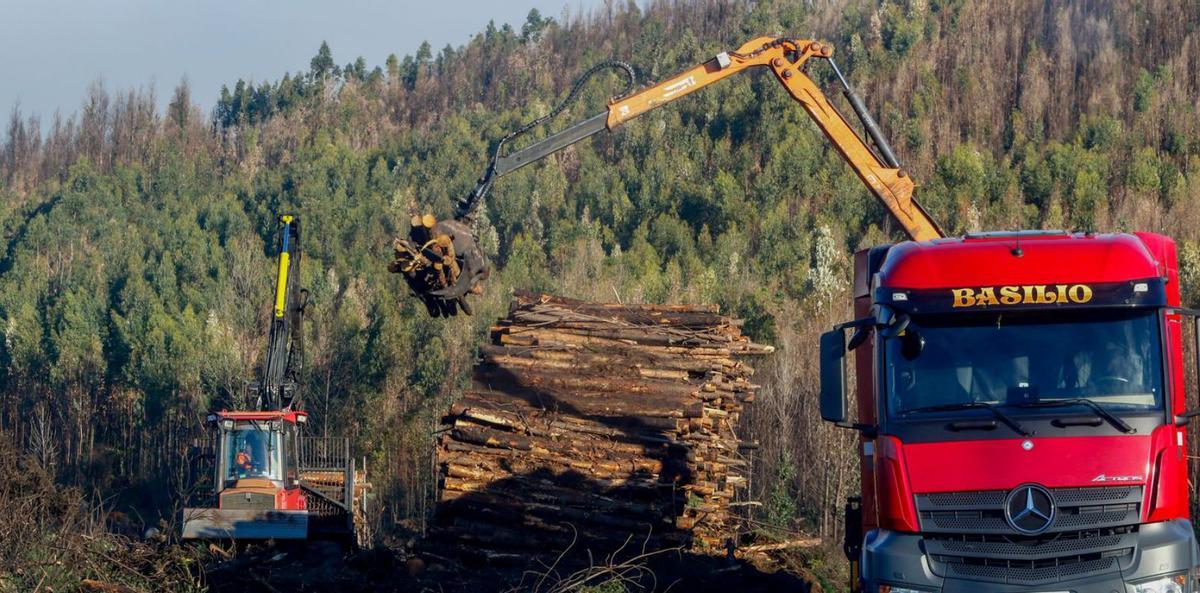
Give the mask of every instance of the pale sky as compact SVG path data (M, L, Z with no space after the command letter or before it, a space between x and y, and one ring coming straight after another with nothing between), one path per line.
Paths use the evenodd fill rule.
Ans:
M344 65L363 55L369 67L382 66L389 52L401 57L414 53L424 39L430 41L435 53L446 45L462 46L490 20L519 29L534 6L544 15L560 20L565 8L575 15L603 4L600 0L283 0L0 0L0 116L4 121L18 101L24 114L41 114L44 127L57 108L66 116L77 111L90 82L101 79L109 91L154 86L161 109L182 77L188 76L194 101L207 112L212 109L223 83L232 88L238 78L257 81L276 80L286 72L306 71L322 40L329 42L336 65Z

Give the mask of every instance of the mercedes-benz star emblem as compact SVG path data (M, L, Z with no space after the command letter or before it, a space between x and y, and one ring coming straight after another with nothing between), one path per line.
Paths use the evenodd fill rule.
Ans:
M1005 516L1010 526L1017 531L1026 535L1035 535L1044 532L1054 521L1056 509L1053 497L1049 490L1037 484L1026 484L1016 488L1008 495L1005 505Z

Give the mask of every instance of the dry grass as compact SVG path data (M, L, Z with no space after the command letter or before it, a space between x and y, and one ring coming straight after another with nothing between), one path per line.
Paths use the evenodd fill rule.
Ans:
M631 544L636 545L632 534L622 546L601 560L591 559L587 566L565 572L563 560L572 553L575 544L568 545L544 570L527 571L521 583L514 591L529 591L533 593L545 593L648 592L660 590L657 576L648 563L656 557L683 553L681 547L655 550L646 548L649 541L648 535L641 543L640 549L631 549Z
M0 433L0 593L47 593L70 591L94 591L108 593L185 593L202 590L196 560L184 550L165 541L137 541L107 532L105 526L106 516L98 506L88 503L78 490L58 485L36 462L34 456L25 454L13 447L6 435Z

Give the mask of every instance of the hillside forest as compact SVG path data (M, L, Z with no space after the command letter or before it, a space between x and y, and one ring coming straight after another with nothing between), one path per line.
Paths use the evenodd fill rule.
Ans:
M641 84L661 79L759 35L780 33L832 41L840 64L871 108L918 185L916 196L949 233L1030 228L1163 232L1179 241L1186 303L1200 296L1200 4L1190 0L1047 2L960 0L627 0L582 13L530 14L521 25L490 25L462 46L430 47L376 65L321 45L307 69L260 81L231 80L215 105L196 103L186 78L173 88L164 111L154 88L112 89L96 82L73 114L11 113L0 146L0 440L26 464L102 508L147 526L173 518L187 489L206 410L245 406L245 383L257 377L265 349L278 214L295 213L303 223L303 282L311 293L303 399L317 434L350 436L371 470L383 537L417 535L428 520L435 483L431 455L435 422L462 387L488 324L505 311L514 287L604 301L713 304L746 321L745 333L779 350L757 370L763 390L744 421L745 435L760 442L754 469L755 522L764 531L821 535L837 559L841 499L857 490L854 435L825 425L817 418L814 344L820 331L850 315L848 289L853 251L904 238L825 139L767 72L738 76L502 179L488 197L475 229L496 268L471 318L431 319L388 267L392 237L405 230L413 212L449 216L455 201L473 187L494 141L555 106L581 71L611 57L634 64ZM600 111L622 81L607 74L596 78L560 118L525 137L527 143ZM0 565L50 553L47 542L0 551ZM808 71L846 112L827 64L813 62Z

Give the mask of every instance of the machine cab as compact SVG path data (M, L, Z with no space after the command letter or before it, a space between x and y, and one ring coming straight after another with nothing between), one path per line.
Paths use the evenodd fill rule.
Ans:
M222 412L211 413L209 420L216 432L217 459L215 481L219 508L290 509L304 509L304 499L299 493L297 462L299 426L307 421L307 414L298 411L284 412L261 411L257 412Z
M281 482L284 478L282 447L285 430L278 421L272 421L266 428L261 423L253 421L232 422L230 427L221 431L222 470L223 480L226 485L235 484L240 479L265 479L275 482Z
M207 421L213 433L216 454L213 479L216 508L206 505L184 509L183 539L304 539L309 535L307 501L300 483L298 467L299 426L307 421L306 413L296 411L221 411L208 414Z
M267 481L278 487L291 487L296 478L296 441L298 433L298 424L303 424L307 418L303 412L286 413L266 412L220 412L210 415L210 422L216 425L218 454L216 483L219 491L237 486L243 480Z

